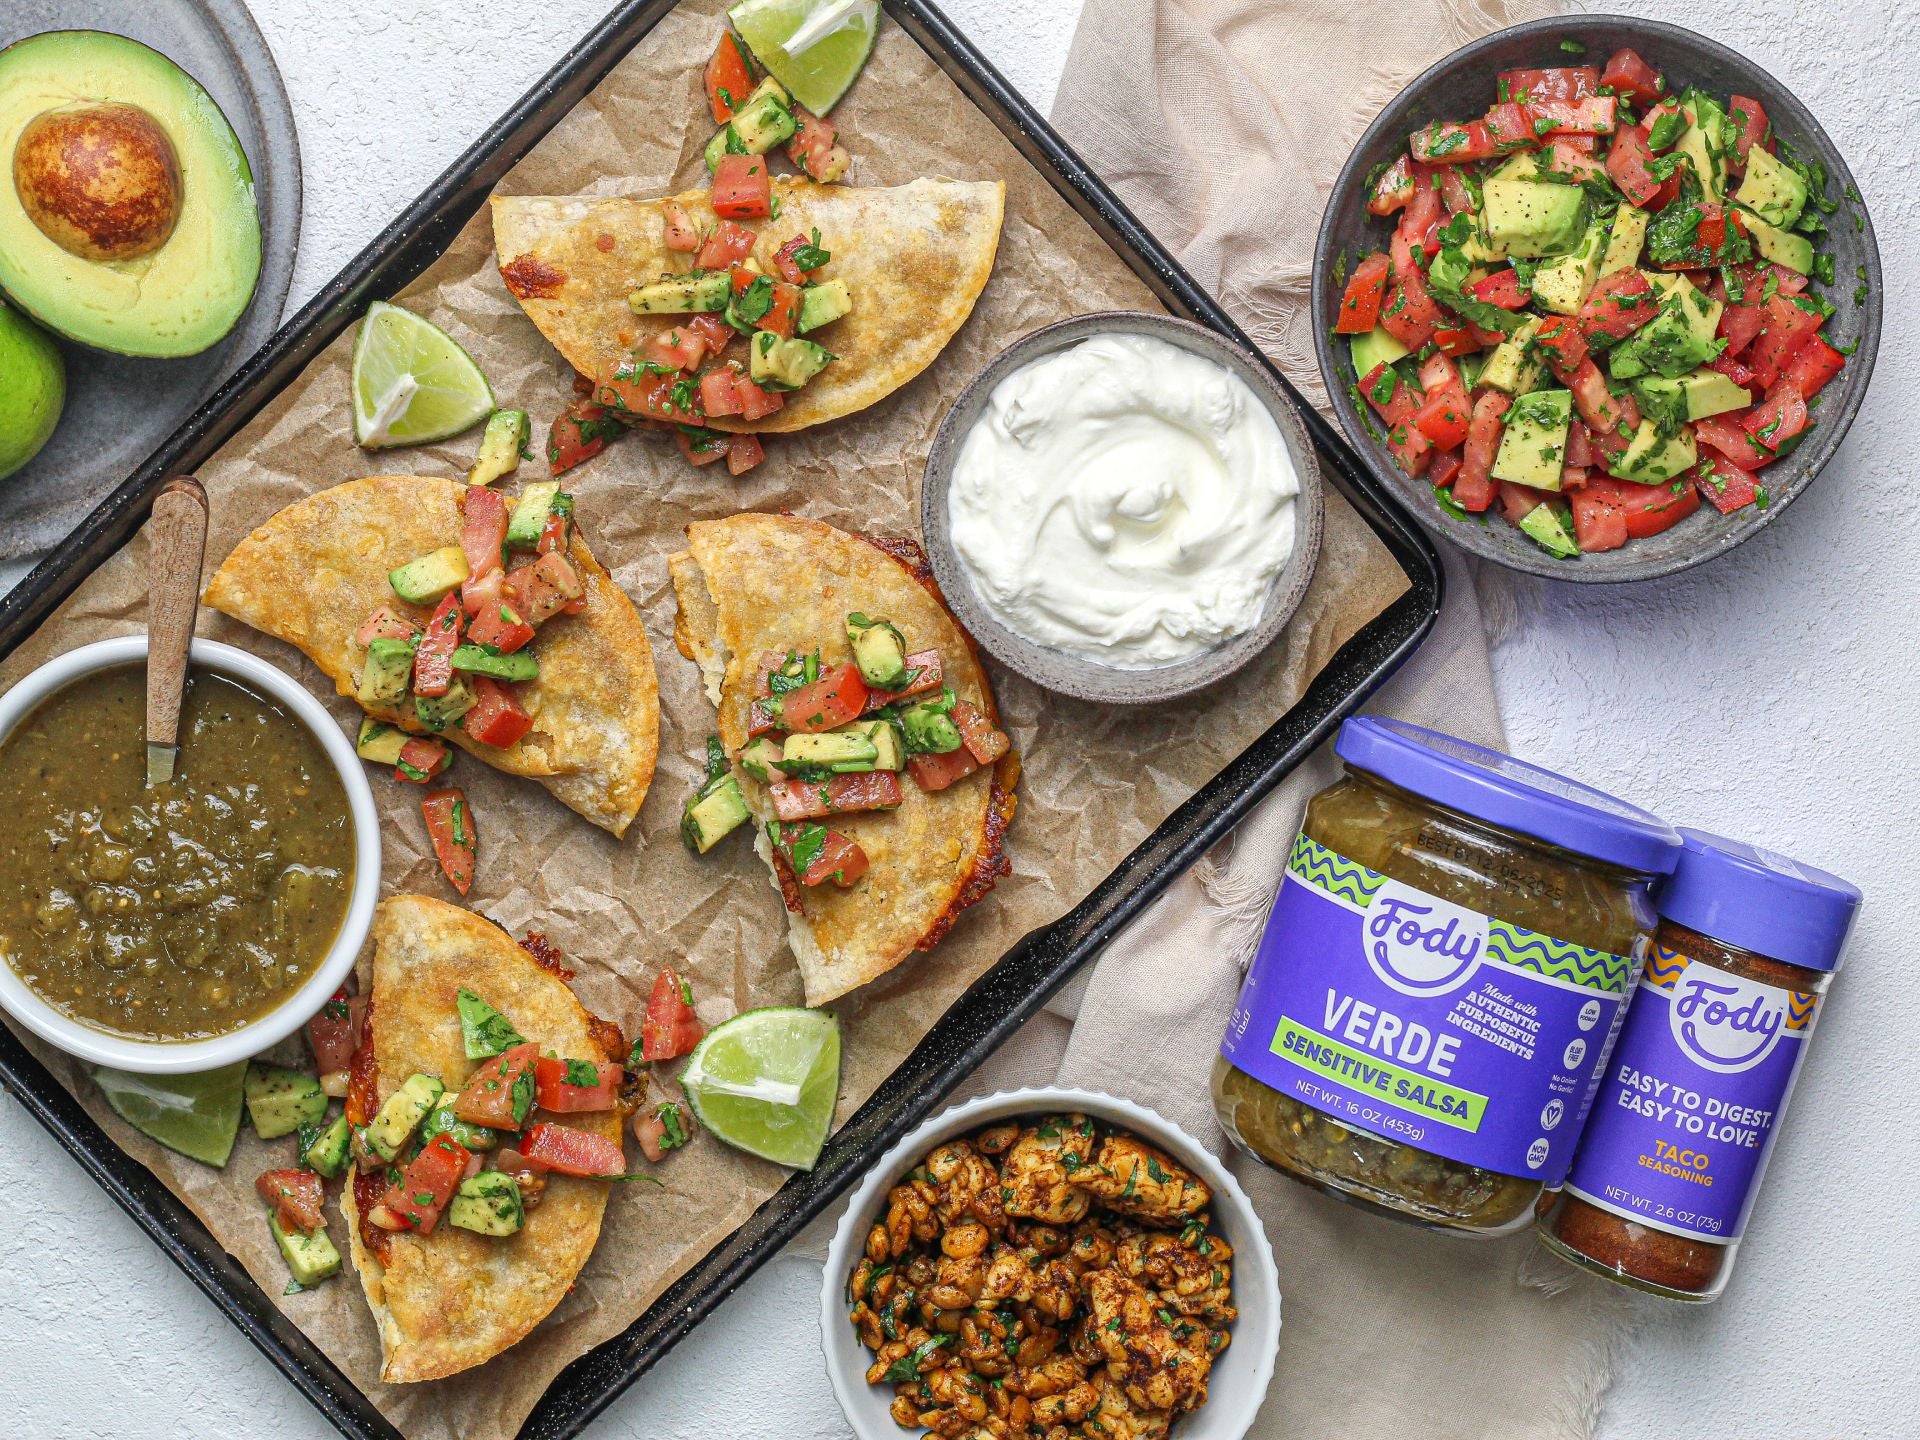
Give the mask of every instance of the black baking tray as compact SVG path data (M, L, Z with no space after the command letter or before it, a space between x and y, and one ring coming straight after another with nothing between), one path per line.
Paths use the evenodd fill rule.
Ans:
M522 1429L522 1440L570 1440L849 1186L896 1140L929 1112L1177 875L1217 841L1370 695L1424 639L1438 614L1443 582L1436 554L1391 495L1376 484L1334 431L1276 371L1313 437L1327 477L1372 529L1409 578L1410 589L1336 653L1293 708L1169 818L1079 905L1055 923L1025 937L961 997L832 1140L812 1173L796 1174L739 1229L674 1283L639 1320L562 1371ZM163 480L201 465L377 299L395 294L436 260L502 177L668 13L678 0L623 2L235 374L206 405L0 603L0 659L13 652L90 573L136 534ZM342 1434L361 1440L400 1440L399 1434L279 1310L181 1202L117 1146L10 1031L0 1026L0 1081ZM882 0L887 15L913 37L1174 313L1207 325L1256 351L1246 336L937 8L925 0Z

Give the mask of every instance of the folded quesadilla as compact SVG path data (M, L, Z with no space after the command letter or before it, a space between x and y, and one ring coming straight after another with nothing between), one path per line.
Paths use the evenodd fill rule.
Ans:
M537 779L573 810L619 837L641 808L654 771L658 739L658 691L650 644L634 606L592 555L572 521L571 500L552 483L527 485L517 503L489 489L430 477L382 475L326 489L279 512L234 549L206 589L206 604L299 648L371 715L414 735L437 734L507 773Z
M539 1106L532 1103L534 1054L561 1059L611 1086L626 1051L618 1027L584 1011L542 944L539 958L492 923L451 904L413 894L386 899L376 911L371 1003L347 1098L347 1116L356 1129L356 1168L341 1196L352 1257L380 1333L383 1381L401 1384L442 1378L487 1361L520 1340L561 1302L595 1247L609 1190L603 1178L622 1171L620 1112L615 1107L553 1116L544 1107L557 1083L541 1077ZM479 1130L463 1118L473 1095L486 1102L489 1073L505 1080L501 1103L525 1074L521 1132ZM438 1159L436 1148L469 1165L454 1194L432 1193L432 1180L414 1178Z
M784 270L777 257L798 236L832 257L805 271L822 278L847 304L815 331L799 316L800 335L781 348L817 357L804 376L779 369L768 389L784 396L782 407L757 418L709 407L705 415L660 411L659 415L735 432L792 432L861 410L897 390L924 370L965 322L992 271L1004 215L1004 184L924 178L896 188L862 189L782 177L773 181L778 218L760 222L749 256L715 255L700 272L701 253L666 249L667 209L705 235L733 225L716 217L708 190L670 198L494 196L492 206L497 256L505 283L541 332L577 371L602 383L633 362L636 350L699 312L719 312L728 300L727 270L749 260L769 293ZM662 279L719 281L713 303L693 297L665 311L635 312Z
M719 713L715 773L689 808L683 832L696 849L706 849L722 830L748 819L789 912L791 946L801 966L807 1005L820 1005L890 971L914 951L931 949L1010 867L1003 848L1019 769L971 641L946 609L923 555L911 541L878 541L789 515L743 514L688 526L688 549L668 561L679 603L676 643L700 667Z

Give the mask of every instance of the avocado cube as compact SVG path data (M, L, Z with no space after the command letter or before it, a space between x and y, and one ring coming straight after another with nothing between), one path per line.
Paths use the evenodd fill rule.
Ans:
M822 734L794 734L786 740L784 750L784 763L791 766L818 766L840 771L869 770L878 753L862 726L857 725Z
M1666 432L1651 419L1643 419L1627 449L1614 464L1614 472L1621 478L1643 484L1661 484L1692 468L1698 459L1696 442L1692 430L1684 425Z
M797 130L797 121L790 108L776 94L766 93L764 81L761 89L757 90L744 107L736 111L730 124L745 153L761 156L791 138Z
M862 677L868 685L886 689L898 688L905 679L907 648L901 632L890 621L870 617L860 612L852 612L846 618L846 632Z
M433 605L469 578L469 567L462 547L454 543L422 556L390 572L390 586L401 599L416 604Z
M900 771L906 768L906 753L904 743L896 726L885 720L864 722L868 740L875 747L876 755L871 768L876 771Z
M1510 182L1515 181L1536 182L1541 180L1542 174L1539 151L1532 149L1522 149L1511 155L1486 175L1485 182Z
M318 1130L302 1150L302 1159L307 1166L326 1178L334 1178L344 1170L349 1160L350 1148L350 1125L343 1113L325 1127Z
M1539 318L1531 318L1492 351L1478 377L1477 383L1517 397L1540 387L1544 377L1544 366L1529 354L1529 347L1541 324Z
M478 703L478 693L462 673L456 672L446 692L442 696L432 697L415 695L414 700L415 713L420 723L428 729L437 733L458 719Z
M750 372L755 384L772 383L775 387L788 390L799 389L823 370L836 357L816 343L795 337L783 338L762 330L753 336L750 348Z
M393 709L404 700L408 692L414 656L414 644L410 641L386 637L376 637L370 642L356 693L357 700L364 706L376 709Z
M1572 185L1518 180L1490 181L1483 187L1484 219L1489 240L1504 246L1508 255L1538 257L1562 253L1575 245L1586 225L1587 205L1584 188Z
M1562 558L1576 558L1581 552L1572 529L1570 508L1563 501L1551 500L1539 504L1522 519L1519 528L1552 554Z
M539 673L538 659L530 650L501 654L478 645L463 643L455 649L451 658L453 670L483 675L506 682L522 682L536 679Z
M1363 379L1382 363L1391 364L1410 353L1409 349L1388 331L1378 326L1370 332L1354 336L1351 343L1351 351L1356 379Z
M704 854L722 839L749 819L749 813L736 779L730 774L703 787L688 802L683 812L681 831L683 842L697 854Z
M1506 423L1491 471L1494 478L1547 490L1559 490L1573 408L1571 392L1561 388L1535 391L1517 399L1506 415Z
M909 753L944 754L961 748L962 737L949 712L953 703L951 690L945 690L942 697L906 707L899 714L906 747Z
M356 741L356 752L362 759L384 766L397 765L401 752L411 737L396 726L368 717L363 717ZM405 693L403 685L401 696Z
M1722 161L1714 154L1700 125L1696 123L1683 132L1675 147L1676 152L1685 158L1699 182L1704 200L1718 204L1725 199L1725 173Z
M1591 223L1576 251L1538 268L1532 286L1534 298L1545 309L1564 316L1574 316L1578 314L1598 276L1602 253L1606 243L1608 226L1602 220Z
M1722 348L1716 334L1723 305L1695 287L1684 275L1659 272L1643 272L1663 297L1659 312L1646 326L1608 353L1609 370L1615 379L1626 379L1651 372L1675 378L1714 358Z
M721 160L725 155L747 153L732 123L728 122L720 127L704 148L704 160L710 175L716 173Z
M714 312L725 310L731 298L731 281L727 271L663 277L657 281L641 285L629 294L628 304L637 314L654 314Z
M488 1127L476 1125L460 1120L455 1113L454 1106L457 1096L450 1092L442 1095L420 1124L419 1141L423 1146L444 1133L470 1151L486 1151L495 1148L499 1142L498 1132Z
M524 1207L518 1183L509 1175L499 1171L484 1171L462 1182L448 1206L447 1219L451 1225L488 1236L508 1236L520 1230L524 1222Z
M1634 382L1645 412L1671 417L1673 423L1684 423L1746 408L1753 400L1752 392L1718 371L1702 369L1677 378L1651 376Z
M1599 273L1602 278L1619 270L1636 267L1640 258L1650 218L1648 212L1624 201L1615 211L1608 242Z
M1755 248L1763 258L1802 274L1810 274L1814 263L1814 246L1808 237L1770 224L1760 217L1742 212L1741 219L1752 239Z
M456 1007L461 1026L464 1050L468 1059L478 1060L495 1057L526 1041L504 1015L475 992L461 986L456 995Z
M249 1066L244 1083L245 1102L251 1122L261 1139L274 1139L295 1133L302 1125L317 1125L326 1115L327 1097L317 1078L301 1072L255 1062Z
M841 318L850 313L853 303L850 289L844 279L834 279L810 285L803 291L801 308L796 323L796 333L805 334Z
M750 742L740 755L739 763L744 771L763 784L787 778L780 768L784 755L782 743L762 735Z
M1741 205L1775 227L1789 230L1799 218L1807 202L1807 185L1802 176L1761 146L1756 146L1749 151L1745 176L1734 198Z
M287 1264L293 1280L303 1288L315 1286L339 1272L342 1267L342 1258L323 1227L310 1235L284 1230L276 1214L268 1219L271 1232Z
M517 499L510 516L505 543L509 549L532 550L537 548L560 490L559 481L544 481L527 484Z
M525 410L496 410L486 425L476 460L467 477L470 485L486 485L516 470L529 445L531 437L530 417Z
M383 1161L392 1161L401 1153L410 1137L445 1091L445 1085L436 1077L416 1072L385 1101L364 1132L364 1142L368 1150Z

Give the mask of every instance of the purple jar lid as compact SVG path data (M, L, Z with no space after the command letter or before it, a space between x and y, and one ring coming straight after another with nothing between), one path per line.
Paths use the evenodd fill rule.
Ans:
M1334 750L1348 764L1465 815L1625 869L1663 877L1673 870L1679 853L1679 836L1664 820L1605 793L1497 751L1388 717L1362 716L1343 723Z
M1843 947L1863 897L1858 887L1837 876L1753 845L1684 827L1679 831L1683 844L1678 865L1656 895L1657 912L1680 925L1732 945L1797 966L1827 972L1839 969Z

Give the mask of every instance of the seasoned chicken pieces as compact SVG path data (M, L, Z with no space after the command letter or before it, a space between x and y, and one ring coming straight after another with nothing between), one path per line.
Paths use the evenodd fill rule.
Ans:
M890 1414L904 1429L924 1428L948 1440L1166 1440L1178 1416L1205 1404L1212 1361L1227 1345L1233 1320L1230 1246L1207 1228L1208 1187L1171 1157L1123 1133L1099 1133L1087 1116L1069 1115L995 1126L937 1148L892 1189L849 1284L850 1319L875 1358L867 1380L896 1387Z

